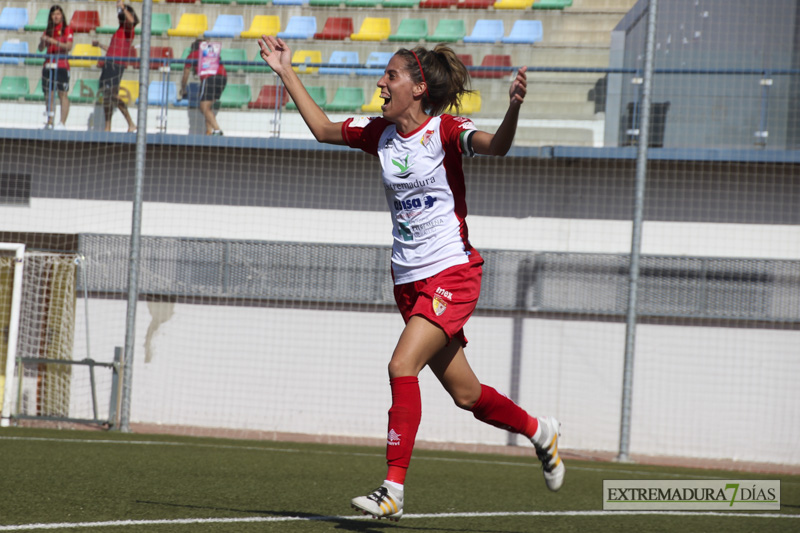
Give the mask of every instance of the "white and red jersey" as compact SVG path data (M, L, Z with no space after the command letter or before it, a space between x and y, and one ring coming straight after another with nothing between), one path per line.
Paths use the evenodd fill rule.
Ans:
M427 278L455 265L467 263L471 252L465 218L467 214L464 177L462 166L462 134L476 129L472 121L466 118L442 115L432 117L416 130L408 134L399 133L394 124L382 118L351 118L344 122L342 129L343 138L349 146L360 149L379 158L382 170L383 184L393 223L393 242L392 261L395 284L402 284Z

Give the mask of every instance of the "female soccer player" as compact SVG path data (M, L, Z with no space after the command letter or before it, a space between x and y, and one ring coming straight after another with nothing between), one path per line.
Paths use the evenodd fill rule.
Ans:
M221 65L219 59L218 48L212 48L210 44L203 39L198 39L193 42L187 59L196 59L195 72L200 77L201 83L198 106L205 119L207 135L222 136L223 132L217 122L213 109L215 104L220 98L227 84L227 75L225 67ZM186 98L187 84L190 73L189 64L184 70L181 85L181 91L182 97Z
M387 455L388 472L384 482L370 494L352 499L352 508L376 518L399 519L403 514L404 482L421 416L420 390L417 375L427 364L459 407L472 412L476 419L530 438L542 463L547 487L555 491L562 486L565 468L556 448L561 424L550 417L534 418L505 396L478 381L466 359L463 327L475 308L479 294L483 260L468 240L462 154L505 155L512 145L521 105L526 94L526 67L520 68L511 86L509 108L495 135L477 130L471 120L442 113L459 102L468 89L469 74L452 49L440 44L430 51L420 47L411 50L401 49L392 57L377 85L384 101L382 118L352 118L340 123L332 123L322 109L314 102L291 67L291 51L283 40L265 36L260 40L261 56L280 78L318 142L350 145L380 158L383 182L394 225L392 260L395 299L406 324L388 365L392 398L388 424Z
M110 133L114 108L118 107L126 120L128 125L128 132L136 132L136 126L132 119L125 102L119 98L120 84L126 67L124 62L111 59L104 62L99 82L100 91L103 96L103 104L105 123L105 131ZM117 0L117 5L119 28L112 37L108 46L101 45L98 40L93 40L92 45L106 50L106 57L133 57L133 44L135 37L135 28L139 21L138 17L132 7L124 4L122 0Z
M42 72L42 86L45 98L47 118L45 128L50 129L54 128L55 109L54 90L58 95L61 108L60 117L60 122L55 128L64 130L70 107L68 96L70 77L70 70L69 63L66 57L73 47L73 31L67 24L63 9L58 5L53 5L49 11L48 23L45 31L41 37L38 47L39 51L46 50L47 54L64 56L57 59L49 59L45 62Z

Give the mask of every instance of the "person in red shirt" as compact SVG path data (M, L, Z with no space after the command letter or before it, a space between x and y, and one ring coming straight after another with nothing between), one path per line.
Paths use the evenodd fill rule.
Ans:
M132 7L118 0L117 5L119 28L112 37L108 46L101 45L98 40L93 40L92 44L106 51L106 57L111 58L104 62L99 82L99 88L102 98L105 120L105 131L110 133L113 113L115 107L119 108L128 124L128 132L136 132L136 126L132 119L125 102L119 98L120 85L125 69L125 64L120 58L134 57L133 42L135 38L135 28L139 21L138 17Z
M67 24L65 15L62 8L58 5L53 5L50 9L47 27L40 40L38 47L39 52L45 50L47 55L63 55L64 57L46 59L42 72L42 86L45 98L47 115L46 128L51 130L54 126L55 106L53 91L57 91L61 107L60 123L55 129L64 129L70 106L68 98L70 75L70 68L66 56L71 50L73 46L73 31Z
M225 68L219 61L219 47L214 43L210 43L202 39L198 39L192 43L187 60L193 59L198 60L194 66L195 73L200 77L201 83L199 98L199 107L204 116L206 123L206 135L219 135L223 134L214 114L213 107L220 98L227 84L227 77ZM182 98L186 96L186 88L190 70L188 66L184 70L181 86Z

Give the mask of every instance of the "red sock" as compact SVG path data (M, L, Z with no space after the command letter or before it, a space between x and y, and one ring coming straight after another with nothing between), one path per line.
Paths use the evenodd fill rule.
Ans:
M421 399L418 378L413 376L389 379L392 392L392 405L389 411L387 446L386 454L388 467L387 480L403 484L410 461L415 441L416 434L421 420Z
M479 399L471 410L476 419L499 428L509 431L523 434L529 438L533 436L538 427L538 421L506 396L501 394L491 387L481 384L482 391Z

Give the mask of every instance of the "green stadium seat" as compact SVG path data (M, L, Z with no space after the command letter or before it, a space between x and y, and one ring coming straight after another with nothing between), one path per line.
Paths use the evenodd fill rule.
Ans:
M25 96L25 101L44 101L44 95L42 85L42 81L41 77L40 77L34 90L29 94Z
M456 42L462 40L466 35L466 28L464 20L458 19L441 19L437 25L433 33L425 39L429 42Z
M385 0L381 5L385 8L407 8L412 9L418 7L420 3L420 0Z
M532 6L533 9L563 9L572 6L573 0L536 0Z
M327 94L326 90L324 86L310 86L306 88L312 99L321 107L325 106L327 102ZM286 105L287 110L297 110L296 104L292 101Z
M75 81L72 92L68 96L69 101L75 103L92 103L96 101L99 90L99 79L82 79Z
M24 64L31 66L40 66L44 65L46 52L44 51L39 52L34 50L33 53L40 57L30 57L25 59Z
M228 5L233 3L233 0L201 0L202 5L203 4L221 4Z
M242 72L259 73L269 73L273 71L263 60L260 55L260 48L255 53L255 54L251 61L257 63L257 65L246 65L241 67Z
M244 65L227 64L226 62L248 62L245 49L233 48L222 48L220 52L220 60L224 65L227 72L244 72Z
M351 111L360 110L364 103L364 92L362 87L339 87L336 92L332 101L322 107L327 111Z
M151 34L158 36L166 36L168 31L172 26L172 19L170 13L152 13L151 20ZM137 35L141 35L141 27L137 25L135 32Z
M410 18L401 20L396 33L389 36L388 41L419 41L425 39L428 33L427 19L417 18Z
M267 5L269 4L271 0L238 0L236 1L237 5Z
M225 108L246 108L252 97L251 89L249 84L228 84L222 94L219 101L220 107Z
M171 65L171 71L183 71L186 65L185 63L179 62L173 62ZM180 59L186 60L191 51L190 47L186 47L183 51Z
M372 8L381 5L383 0L345 0L345 7L362 8Z
M38 10L33 23L24 26L24 30L27 31L41 32L45 31L47 26L49 15L49 8L42 8Z
M12 100L19 99L24 99L29 93L30 88L27 77L23 76L4 76L0 82L0 99Z
M344 4L344 0L309 0L309 6L314 7L338 7Z

